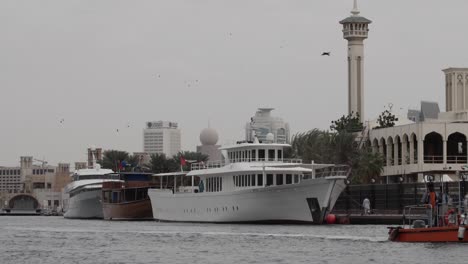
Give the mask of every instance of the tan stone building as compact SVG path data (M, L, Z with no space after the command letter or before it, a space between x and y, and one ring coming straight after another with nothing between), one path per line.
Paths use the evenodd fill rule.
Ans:
M370 129L368 143L372 148L374 152L380 152L385 158L385 165L382 176L386 177L383 181L394 182L402 179L406 181L422 181L425 174L430 174L441 177L445 174L447 179L458 180L457 172L461 170L468 162L467 142L468 138L468 68L451 68L443 70L446 77L446 112L440 112L437 103L421 102L421 110L409 110L407 124L389 128L375 129Z

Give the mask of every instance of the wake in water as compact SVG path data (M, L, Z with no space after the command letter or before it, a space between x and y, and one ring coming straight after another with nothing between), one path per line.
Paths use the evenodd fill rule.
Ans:
M186 235L207 236L234 236L257 237L267 237L290 238L312 238L328 240L343 240L356 241L379 242L388 242L388 237L383 237L358 236L350 235L336 235L314 234L302 234L280 233L271 233L249 232L234 232L212 231L195 231L185 230L181 231L163 230L119 230L87 229L65 228L61 228L59 229L50 227L44 228L29 227L27 228L22 227L20 228L12 228L10 230L43 232L74 233L114 233L143 234L170 235L177 235L182 236Z

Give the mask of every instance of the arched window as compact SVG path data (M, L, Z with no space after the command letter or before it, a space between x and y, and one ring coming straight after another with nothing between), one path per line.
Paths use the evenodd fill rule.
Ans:
M456 163L463 164L467 163L467 138L464 134L457 132L454 133L449 135L447 142L447 162L450 163Z
M424 139L424 163L443 163L443 140L441 135L435 132L430 132L432 133L427 134Z

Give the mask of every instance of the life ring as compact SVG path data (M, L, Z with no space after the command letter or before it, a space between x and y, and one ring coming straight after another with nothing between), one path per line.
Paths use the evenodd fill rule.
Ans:
M445 225L449 226L456 225L456 221L451 223L449 220L449 218L451 215L455 215L455 217L459 218L458 217L460 216L457 217L456 212L454 209L449 209L446 213L444 217L444 221Z

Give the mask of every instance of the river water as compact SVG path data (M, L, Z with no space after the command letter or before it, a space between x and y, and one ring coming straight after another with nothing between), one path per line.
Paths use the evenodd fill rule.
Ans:
M412 244L388 242L386 226L331 225L327 226L279 225L242 225L171 223L160 223L155 221L137 222L113 222L97 220L72 220L55 217L38 216L34 217L0 216L0 263L160 263L308 263L438 263L468 263L468 244Z

